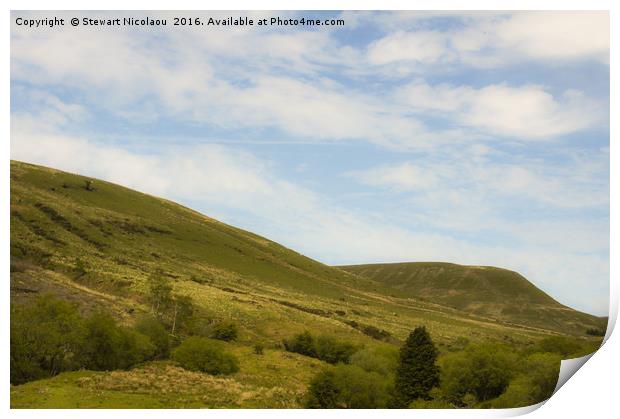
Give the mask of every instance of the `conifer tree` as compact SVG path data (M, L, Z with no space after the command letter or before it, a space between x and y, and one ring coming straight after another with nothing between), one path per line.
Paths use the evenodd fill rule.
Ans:
M428 399L430 390L434 387L439 385L439 368L436 364L438 352L429 334L423 326L413 330L400 350L400 358L398 367L396 372L394 393L394 407L401 408L406 408L413 401L417 399Z

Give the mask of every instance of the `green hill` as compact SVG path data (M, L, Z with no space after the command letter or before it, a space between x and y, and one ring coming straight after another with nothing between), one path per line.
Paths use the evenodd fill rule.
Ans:
M517 272L489 266L467 266L448 263L430 262L412 262L408 263L374 264L342 266L345 271L381 282L385 285L399 290L409 297L431 301L469 313L502 320L508 322L531 325L556 330L574 330L587 324L594 326L606 323L604 319L574 310L561 304L538 288Z
M76 407L243 406L299 406L310 379L326 363L284 351L281 341L303 331L333 336L363 347L392 347L401 343L414 327L424 324L443 354L462 347L463 342L496 342L527 348L542 338L565 334L593 346L601 340L585 334L587 328L601 327L602 320L558 305L542 293L534 300L522 300L540 321L499 309L500 298L492 301L499 306L495 318L490 311L472 309L476 304L485 305L484 294L469 295L462 292L467 281L446 289L447 295L459 294L470 302L461 306L449 304L439 292L436 299L417 295L401 283L372 278L325 265L267 239L220 222L178 204L102 181L30 164L11 161L11 304L26 303L43 294L53 294L64 300L77 302L84 314L102 309L130 327L141 314L151 312L147 297L149 278L156 274L170 279L175 293L192 298L196 319L211 322L222 320L235 322L239 328L239 338L226 346L241 357L241 371L223 379L199 378L163 360L125 372L67 372L55 377L11 387L12 407ZM156 383L165 382L182 389L177 393L163 394ZM266 347L264 356L252 356L252 347L258 342Z

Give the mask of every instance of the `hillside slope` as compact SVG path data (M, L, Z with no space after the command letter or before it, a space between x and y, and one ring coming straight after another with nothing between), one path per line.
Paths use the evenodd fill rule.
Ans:
M496 299L498 318L489 317L493 312L472 310L476 304L485 305L484 294L472 295L465 305L453 305L471 313L448 307L441 292L433 294L433 299L422 300L408 288L379 278L368 278L322 264L267 239L225 224L177 204L109 183L26 163L11 162L11 297L15 303L42 293L54 293L66 299L79 301L85 310L105 309L130 322L149 307L145 304L146 283L152 274L160 271L173 281L175 292L191 296L204 318L234 320L241 326L241 341L251 342L258 339L276 344L283 338L305 329L345 336L364 343L372 338L393 341L403 339L415 325L425 324L442 346L458 338L479 339L486 338L526 342L552 332L583 336L588 327L600 327L599 319L562 307L550 307L542 296L535 306L522 308L529 313L528 318L501 307L502 302ZM447 295L460 294L464 283L446 290Z
M448 263L430 262L412 262L408 263L374 264L341 266L342 270L378 281L389 287L395 288L414 298L428 300L466 312L517 323L534 325L545 328L556 329L584 324L605 324L605 319L579 312L561 304L538 288L517 272L489 266L467 266Z

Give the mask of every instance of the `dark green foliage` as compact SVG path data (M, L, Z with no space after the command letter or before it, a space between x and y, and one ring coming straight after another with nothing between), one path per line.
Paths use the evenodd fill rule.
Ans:
M11 307L11 383L18 384L28 381L52 376L61 372L83 368L98 370L124 369L154 357L158 350L149 337L132 329L119 326L111 315L97 312L85 320L79 313L76 306L50 296L42 296L30 304Z
M324 361L332 364L343 363L348 363L351 356L357 349L352 343L340 341L333 337L324 335L321 335L315 340L316 352L318 358Z
M258 343L254 345L254 353L257 355L263 355L264 351L264 347L262 344Z
M590 328L586 330L586 334L593 336L605 336L606 331L602 329L592 328Z
M496 399L490 401L488 407L499 408L520 407L532 405L543 401L551 397L557 384L561 359L560 355L549 353L536 353L529 356L523 363L522 372L512 380L504 393Z
M357 348L349 342L341 341L331 336L325 335L321 335L315 338L310 332L306 331L293 337L283 342L286 350L308 356L320 359L326 362L334 364L339 363L349 363L350 358L355 352Z
M93 314L86 322L86 328L87 332L86 337L84 351L86 359L86 368L96 370L112 370L118 368L120 351L121 333L114 320L110 315L99 312Z
M557 384L560 370L561 359L560 355L548 353L537 353L529 356L526 362L525 372L529 378L531 385L531 389L530 393L533 404L548 399L553 393Z
M395 384L395 394L394 403L395 407L406 407L414 400L419 398L427 399L431 389L439 384L439 368L436 363L438 352L429 334L423 326L412 331L406 341L401 348L399 364L396 371Z
M80 366L80 353L84 339L84 325L76 306L48 295L37 298L32 304L11 307L10 346L11 369L10 374L11 383L20 384L28 381L52 376L63 371L75 369Z
M135 327L137 331L150 338L156 349L155 352L155 357L159 359L164 359L169 357L170 351L170 339L168 334L163 325L155 318L148 316L140 319L137 323Z
M238 335L238 329L236 324L232 322L222 321L213 325L211 331L211 337L214 339L226 341L233 341L237 339Z
M151 359L155 356L157 349L148 337L134 330L118 326L114 318L105 313L97 312L90 316L86 322L86 338L84 344L85 367L89 369L103 370L125 369L146 360Z
M375 372L368 372L357 366L340 364L329 369L319 372L311 382L306 399L306 406L313 408L356 408L360 409L371 408L385 408L388 402L391 385L389 379Z
M238 361L235 356L225 351L222 344L207 338L194 336L187 339L172 352L172 359L177 362L180 366L188 370L205 372L213 375L226 374L230 374L239 371Z
M448 400L458 405L463 406L471 405L472 402L489 400L499 396L505 391L515 373L516 363L515 355L503 346L487 344L485 345L469 345L465 351L447 355L444 359L441 378L443 391Z
M557 336L553 336L540 340L535 346L535 352L547 352L559 354L564 358L569 358L578 356L582 348L579 342L572 338Z
M154 359L157 349L149 337L144 335L133 329L125 327L119 327L120 337L120 342L118 356L117 368L123 369L127 369L145 361Z
M305 404L307 408L323 408L325 409L338 407L338 399L340 391L336 384L335 375L334 371L329 368L318 373L312 380L309 386Z
M316 347L314 338L309 331L304 331L304 332L293 337L292 339L284 340L284 344L286 351L293 352L312 357L317 357Z
M396 348L389 346L383 346L381 347L373 347L361 349L353 354L350 359L350 364L358 366L368 372L376 372L383 375L389 376L394 374L398 365L399 359L399 352Z
M77 258L73 269L77 277L78 278L80 278L87 274L86 266L84 262L81 258Z

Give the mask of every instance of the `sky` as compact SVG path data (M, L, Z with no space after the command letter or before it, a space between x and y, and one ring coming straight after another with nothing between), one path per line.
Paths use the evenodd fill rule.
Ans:
M12 12L11 41L11 158L100 178L181 203L212 217L266 237L329 265L413 261L438 261L503 267L520 273L562 303L600 316L609 313L609 15L604 12L182 12L203 19L222 17L344 19L344 26L255 26L249 27L173 26L174 12ZM167 26L101 27L27 27L16 24L16 18L39 19L53 17L80 18L150 17L167 20Z

